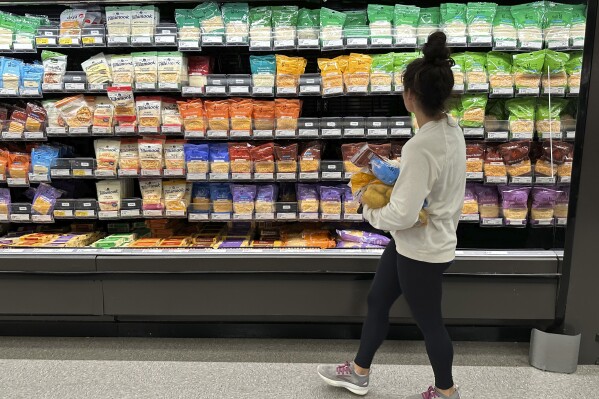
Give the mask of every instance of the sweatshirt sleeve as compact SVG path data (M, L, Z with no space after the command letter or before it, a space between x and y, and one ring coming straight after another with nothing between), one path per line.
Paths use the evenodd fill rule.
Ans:
M418 220L419 213L439 174L437 160L424 148L416 146L404 147L401 163L401 172L394 186L389 202L385 207L378 209L371 209L365 205L363 212L365 219L374 227L381 230L390 231L404 230L413 227Z

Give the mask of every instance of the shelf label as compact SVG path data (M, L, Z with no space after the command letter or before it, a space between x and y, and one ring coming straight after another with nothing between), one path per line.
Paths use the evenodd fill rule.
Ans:
M118 174L119 177L135 177L139 175L139 171L136 169L119 169Z
M532 184L532 176L512 176L510 180L511 183L514 184Z
M163 174L166 177L178 177L185 176L185 170L183 169L164 169Z
M324 220L341 220L341 214L324 214L324 212L321 216L321 219Z
M368 38L366 37L348 37L347 40L347 45L348 47L352 46L361 47L367 47L368 45Z
M391 128L390 132L392 137L393 136L405 137L409 137L412 135L412 131L411 128Z
M253 137L256 138L270 138L274 137L274 133L273 130L254 130L253 133Z
M157 177L161 176L161 170L157 169L156 170L152 169L142 169L141 172L141 176L147 177L151 176L152 177Z
M230 94L249 94L250 92L250 86L230 86L229 89Z
M342 173L343 172L338 172L322 171L321 176L322 179L325 180L332 180L341 179Z
M231 218L231 214L229 213L212 213L209 217L213 220L230 220Z
M469 137L480 137L484 136L484 128L464 128L463 130L464 136Z
M319 178L319 173L317 172L301 172L299 176L299 179L302 180L318 180Z
M85 83L77 82L78 83L74 83L70 82L72 83L66 83L64 84L64 88L65 90L76 91L84 91L85 89Z
M131 44L152 44L152 37L150 36L132 36L131 39Z
M317 213L306 213L300 212L299 215L299 219L302 220L318 220L319 218L319 214Z
M229 132L229 136L232 138L249 138L251 137L251 133L250 130L232 130Z
M254 180L274 180L274 174L272 173L254 173Z
M555 177L547 176L536 176L535 181L538 184L555 184L556 180L556 178Z
M296 135L296 131L294 130L283 130L277 129L275 133L276 137L280 138L289 137L295 137Z
M506 131L504 132L499 131L501 132L487 132L487 139L494 140L508 140L509 134L510 133Z
M533 138L533 133L531 132L516 132L511 134L514 139L521 140L532 140Z
M293 172L287 173L289 172L280 172L276 174L277 181L278 180L285 180L287 181L292 180L296 180L297 178L297 174Z
M321 135L324 137L340 137L342 133L342 130L338 128L333 129L327 128L325 128L321 130Z
M483 172L466 172L466 176L467 180L482 180L483 178Z
M206 86L206 94L226 94L226 86Z
M363 215L359 214L357 214L345 213L343 216L343 220L354 221L363 221Z
M51 169L51 176L54 177L69 177L71 174L71 170L69 169Z
M228 136L228 131L226 130L208 130L207 133L207 137L210 138L227 138Z
M108 177L108 178L112 177L116 177L116 172L113 170L106 170L98 169L96 170L95 171L95 176L98 177Z
M513 39L504 39L500 40L496 40L495 42L495 46L493 46L497 49L515 49L517 46L517 40Z
M298 39L298 47L303 48L301 47L317 48L319 47L319 43L318 39Z
M205 132L203 131L190 131L186 130L184 135L186 139L187 138L193 139L194 138L204 138L205 136Z
M163 210L153 210L145 209L147 210L143 210L143 216L146 217L159 217L163 216Z
M124 218L127 217L140 217L141 215L141 210L139 209L124 209L120 211L120 216Z
M207 179L207 174L205 173L188 173L187 176L187 180L192 181L206 181Z
M28 186L29 184L27 180L27 178L19 178L9 177L5 180L7 180L7 184L10 186Z
M186 211L184 210L166 210L166 213L165 213L167 217L186 217Z
M275 218L275 217L274 213L255 213L254 218L257 220L274 220Z
M11 214L10 215L10 220L14 222L26 222L30 221L31 215L29 214L23 214L13 213Z
M209 216L211 216L207 213L189 213L188 218L189 221L204 221L209 220Z
M54 217L57 218L62 218L73 217L74 215L73 210L63 210L55 209L54 212Z
M479 214L462 214L459 219L461 223L462 222L479 222L480 218Z
M503 219L501 218L482 218L481 220L481 224L484 226L502 226L503 224Z
M517 93L519 95L526 95L538 96L540 92L540 88L538 87L521 87L523 88L518 88Z
M354 128L350 128L348 129L344 129L344 136L353 137L359 137L364 136L365 132L366 131L362 128L352 129Z
M212 173L212 172L209 174L210 180L218 180L220 181L229 179L229 173Z
M119 212L117 211L99 211L98 213L98 217L101 219L117 219L119 216Z
M241 180L251 180L252 178L252 177L251 173L232 173L231 175L231 179L234 180L238 181Z

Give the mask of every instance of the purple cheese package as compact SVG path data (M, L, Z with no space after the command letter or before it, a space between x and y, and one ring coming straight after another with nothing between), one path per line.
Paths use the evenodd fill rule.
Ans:
M347 241L351 242L369 244L373 245L377 245L383 247L390 243L390 239L384 235L358 230L337 230L337 234L342 241Z

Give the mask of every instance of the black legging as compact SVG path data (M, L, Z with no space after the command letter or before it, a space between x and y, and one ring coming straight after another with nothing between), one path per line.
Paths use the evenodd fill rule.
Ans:
M375 353L383 342L387 335L389 327L389 312L392 305L403 293L410 308L413 316L424 336L427 351L435 376L435 386L440 389L450 389L454 385L452 376L453 348L451 340L443 322L441 309L442 289L442 275L452 263L430 263L412 260L397 253L395 243L393 239L385 250L379 262L378 268L368 298L368 314L363 327L360 347L354 363L363 368L370 368Z

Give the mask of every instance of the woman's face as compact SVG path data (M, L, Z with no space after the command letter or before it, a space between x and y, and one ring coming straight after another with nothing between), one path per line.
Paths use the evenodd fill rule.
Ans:
M414 104L414 100L415 102L414 96L411 90L410 89L406 89L402 94L404 103L406 108L408 112L413 113L415 109Z

